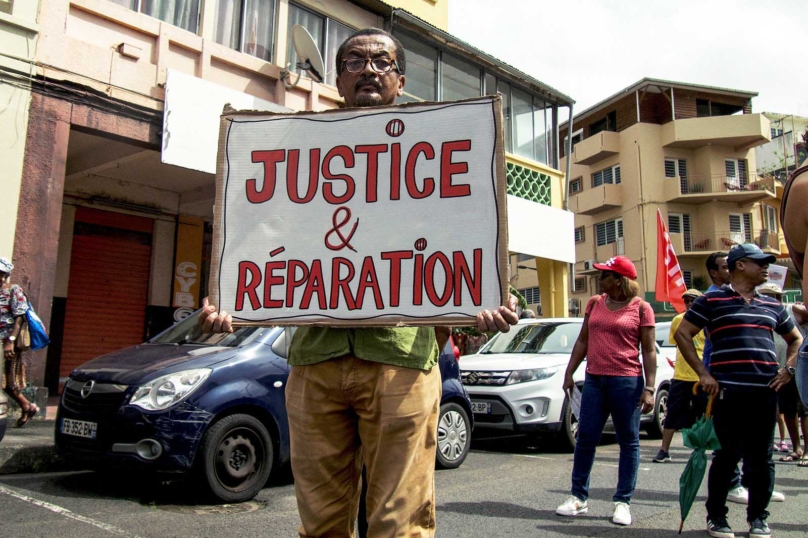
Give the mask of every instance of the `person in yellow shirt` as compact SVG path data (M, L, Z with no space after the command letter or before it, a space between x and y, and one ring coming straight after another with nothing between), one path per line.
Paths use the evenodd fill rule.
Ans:
M677 345L677 357L675 365L673 378L669 392L667 414L665 418L661 448L652 461L659 463L670 462L669 450L673 435L677 431L692 426L703 413L705 409L706 400L703 394L693 396L693 388L699 378L695 372L687 363ZM702 293L695 289L689 289L682 295L686 311ZM669 342L675 344L674 336L684 316L683 312L672 319L669 334ZM700 331L693 340L699 359L702 358L705 340L704 331Z

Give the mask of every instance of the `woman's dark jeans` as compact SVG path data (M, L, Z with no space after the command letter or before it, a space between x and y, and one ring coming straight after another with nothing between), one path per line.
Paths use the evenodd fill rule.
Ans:
M571 494L585 501L588 497L589 482L596 451L607 419L611 413L620 449L617 490L613 497L614 502L630 503L631 497L635 488L639 461L639 436L640 414L639 402L644 388L644 377L594 375L587 373L582 394L581 413L579 420L578 437L575 449Z

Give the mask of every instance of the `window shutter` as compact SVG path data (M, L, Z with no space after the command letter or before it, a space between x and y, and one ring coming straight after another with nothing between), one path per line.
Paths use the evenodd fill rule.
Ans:
M736 161L732 160L725 160L725 169L727 178L737 178L736 165Z
M581 227L575 228L574 232L575 242L577 243L584 242L585 238L584 232L584 228L582 225Z
M676 161L666 159L664 162L665 166L665 178L672 178L676 177Z
M668 216L668 232L671 233L678 233L676 234L682 233L681 220L681 215L677 214L670 213Z
M616 236L615 223L614 221L610 221L606 223L606 244L610 244L616 242Z
M620 167L619 165L614 167L614 173L615 179L614 183L617 184L621 184Z
M729 224L730 232L741 232L742 230L741 216L736 214L729 214Z
M682 159L678 159L678 175L683 178L687 178L687 173L686 160Z
M608 168L604 170L603 169L602 175L603 173L603 181L604 185L606 183L610 184L614 183L613 174L613 170L612 168Z
M617 237L623 237L623 223L622 219L618 219L616 222L617 228Z
M738 160L738 172L740 180L740 186L745 187L748 182L746 160L740 159L742 160Z
M602 246L607 244L606 235L606 223L599 223L595 225L596 238L597 246Z
M743 215L745 240L748 244L752 242L752 235L751 216L750 212Z
M593 183L593 187L595 187L600 186L603 182L603 173L604 172L601 171L597 172L592 175Z
M682 272L683 274L683 278L685 283L685 287L688 289L692 289L692 271L691 271L686 270Z
M691 232L690 219L689 215L685 214L686 215L682 215L682 226L684 237L684 245L685 251L692 251L691 236Z

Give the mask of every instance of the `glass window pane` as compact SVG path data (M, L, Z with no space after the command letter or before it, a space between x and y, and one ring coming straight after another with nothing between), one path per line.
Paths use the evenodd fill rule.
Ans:
M240 44L241 4L241 0L218 0L214 25L215 25L214 41L233 49L239 50Z
M323 55L325 18L321 16L292 4L289 4L288 29L288 54L289 62L292 66L292 71L296 73L296 66L298 58L295 52L291 36L292 28L298 23L309 31L322 56Z
M494 76L489 73L485 73L485 95L496 95L497 91L497 80Z
M444 53L442 57L442 101L455 100L474 97L479 97L481 94L480 81L480 69L471 64L449 54Z
M122 6L132 10L135 10L137 6L137 0L109 0L114 3ZM12 3L0 2L0 11L4 11L3 6L6 5L9 7L7 13L11 14L11 9Z
M324 57L325 67L326 72L325 79L325 83L335 86L337 73L336 62L336 54L339 46L355 32L352 28L330 19L328 21L326 53Z
M532 96L516 88L512 88L512 99L513 115L515 119L514 128L514 145L513 152L525 158L534 159L534 142L533 119Z
M510 84L500 80L498 83L498 92L502 94L503 118L503 124L505 143L505 150L509 152L513 152L511 142L512 136L510 88Z
M546 113L545 104L543 100L533 97L534 113L534 150L535 160L544 164L548 164L548 159Z
M243 52L268 61L272 61L272 52L274 40L275 0L245 0L246 4L244 25Z
M194 33L198 31L199 9L199 0L142 0L141 11L145 14Z
M437 72L437 50L422 43L404 34L395 33L396 37L400 40L406 52L406 77L404 95L397 101L401 103L421 100L432 101L436 100L435 92Z

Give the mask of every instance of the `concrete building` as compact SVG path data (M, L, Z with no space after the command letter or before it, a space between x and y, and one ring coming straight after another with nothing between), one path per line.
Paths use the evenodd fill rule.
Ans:
M573 153L561 160L571 159L569 209L575 213L576 258L571 308L580 313L590 295L598 293L598 271L591 266L594 261L603 261L620 253L635 262L644 296L660 314L674 314L670 306L654 302L657 261L657 208L662 211L688 287L706 288L710 283L704 264L709 253L728 250L733 244L751 242L780 257L785 248L779 230L779 201L783 188L770 176L757 175L755 148L771 141L770 121L761 114L752 114L752 99L757 93L646 78L575 116L572 129ZM561 125L562 139L568 135L568 125Z
M18 129L24 144L24 166L16 182L20 194L17 219L2 230L12 229L15 280L22 285L50 329L52 345L33 356L31 380L54 391L74 367L102 353L140 342L195 309L207 292L215 179L209 163L215 161L218 116L224 104L269 110L323 110L341 106L332 71L321 85L303 77L294 88L286 67L295 64L289 29L297 23L309 29L330 72L338 44L355 29L370 26L387 28L401 39L408 53L406 100L450 100L499 92L504 98L512 250L527 254L541 275L549 310L565 314L569 277L567 268L573 257L571 214L568 233L543 243L533 231L565 219L562 204L564 177L559 168L559 108L571 106L571 98L446 33L448 2L429 0L254 0L51 0L19 31L39 38L31 58L17 67L31 91L28 127ZM0 6L10 5L29 13L31 0L0 0ZM561 255L556 242L569 243L569 255ZM201 126L212 117L214 130ZM10 91L4 78L0 91Z
M802 163L808 156L804 137L808 135L808 118L799 116L767 112L762 113L771 122L771 141L755 148L757 170L758 174L770 174L784 182L789 173Z

